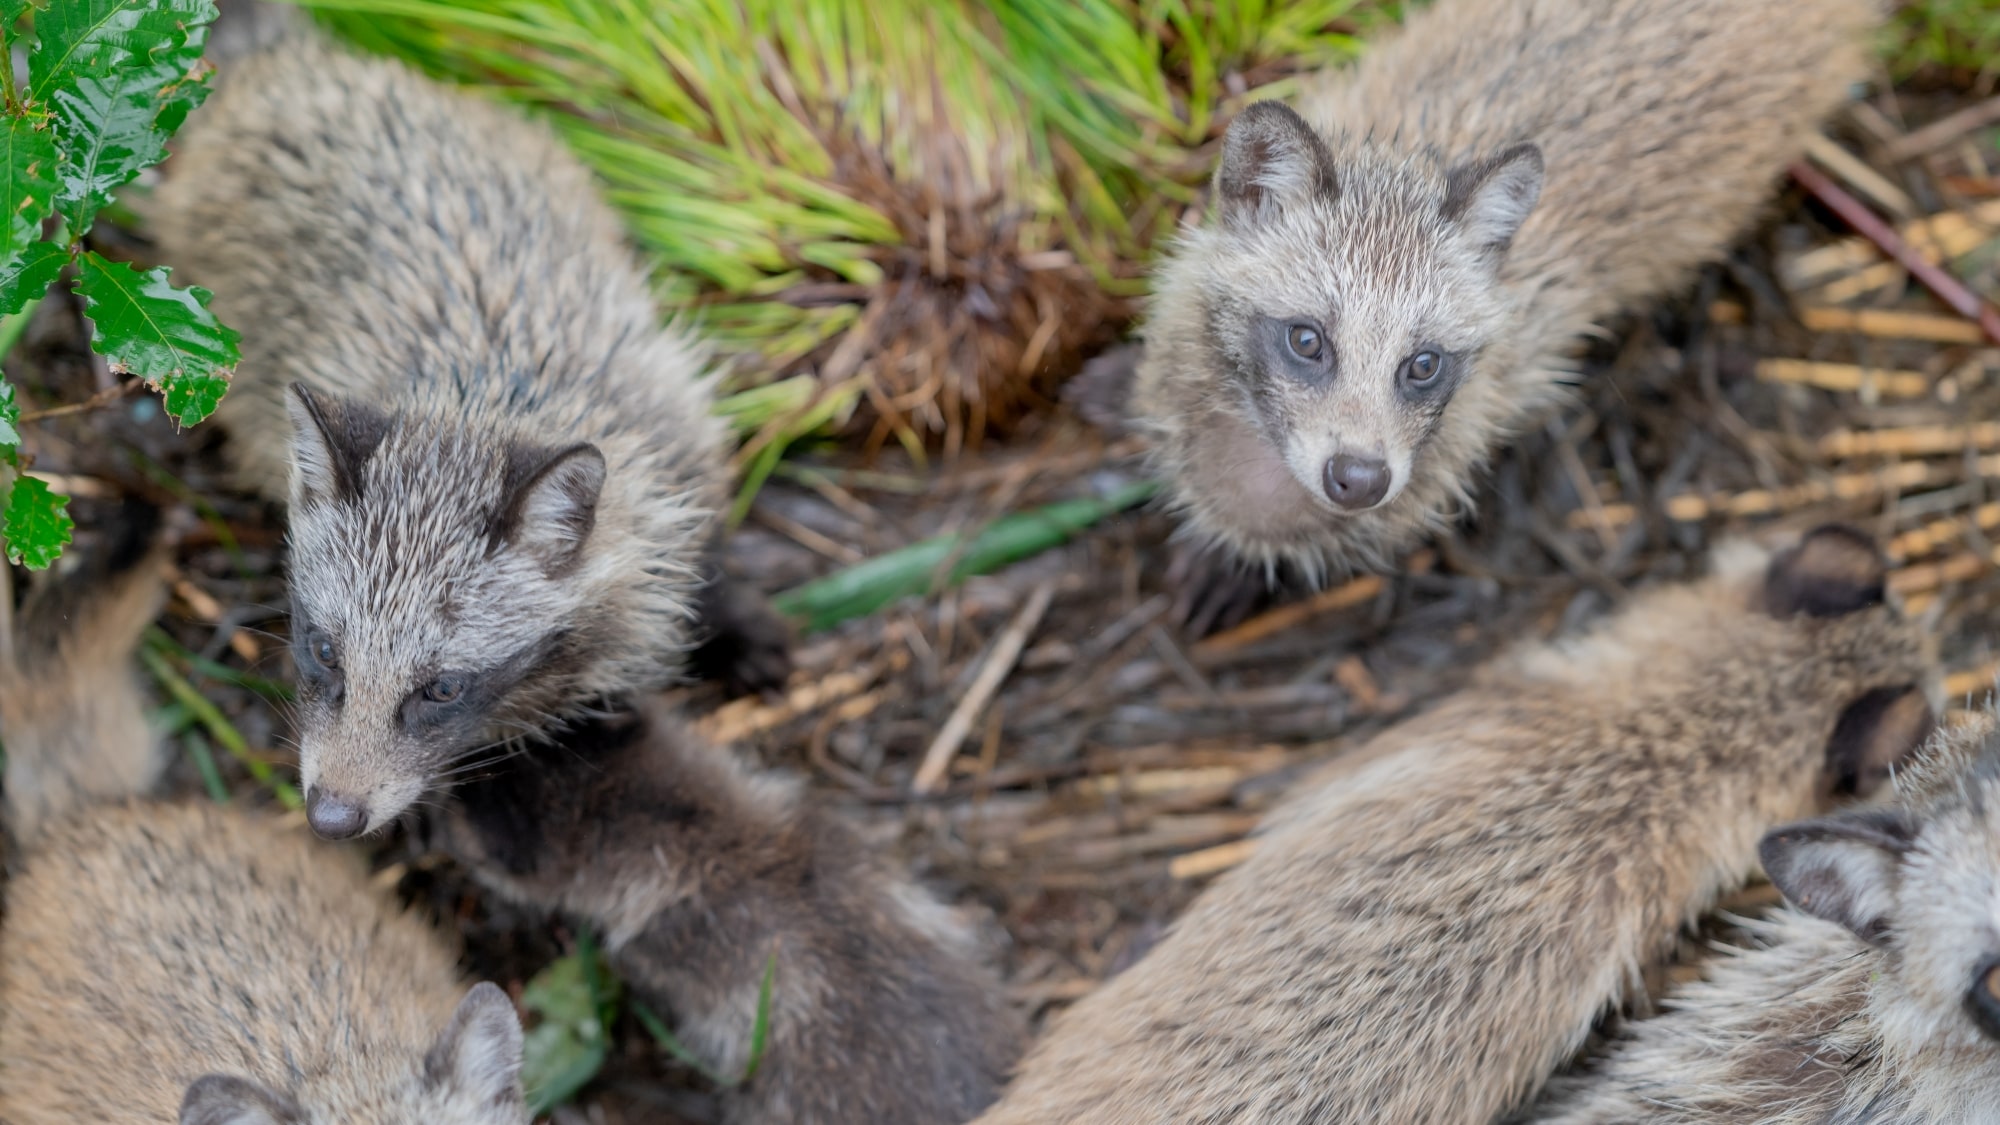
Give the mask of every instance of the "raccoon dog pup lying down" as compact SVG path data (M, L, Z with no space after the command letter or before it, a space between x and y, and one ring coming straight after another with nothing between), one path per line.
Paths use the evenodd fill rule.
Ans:
M313 829L336 839L382 828L480 749L537 732L603 696L660 687L678 674L701 612L742 618L742 597L705 582L704 566L728 477L704 348L682 332L665 329L642 270L585 170L548 130L386 61L353 57L300 26L222 65L216 95L190 119L149 213L166 262L213 291L217 314L244 333L244 363L219 411L247 480L289 504L291 626L300 681L300 755ZM783 675L782 630L763 646L717 637L745 679Z
M1357 567L1381 567L1465 505L1485 459L1559 397L1583 338L1618 309L1677 288L1742 234L1812 130L1870 72L1867 33L1882 17L1878 0L1441 0L1410 12L1404 30L1370 44L1358 63L1311 80L1292 104L1257 102L1229 125L1214 182L1213 215L1157 265L1143 351L1126 406L1184 518L1186 538L1240 564L1320 579Z
M646 703L634 711L593 721L456 789L439 842L505 898L582 919L604 934L609 959L632 989L678 1021L678 1035L720 1074L743 1073L766 969L774 973L769 1040L752 1079L720 1093L724 1120L736 1125L961 1125L994 1099L1021 1047L1021 1021L1003 1001L998 975L980 958L972 933L956 916L878 858L838 818L808 805L795 779L748 770L721 749L705 744L664 708Z
M454 953L434 931L384 901L352 858L263 817L212 804L143 800L164 764L146 724L131 658L165 596L160 559L141 535L30 599L0 659L0 735L6 743L6 808L11 830L24 849L8 884L6 918L0 929L0 1120L14 1125L412 1125L528 1125L520 1081L523 1034L509 999L491 983L466 991L457 981Z
M1711 578L1642 593L1590 633L1499 657L1463 692L1378 736L1269 814L1252 857L1201 895L1156 949L1058 1017L985 1125L1140 1122L1485 1124L1531 1097L1650 963L1670 951L1678 930L1749 874L1764 830L1813 811L1838 793L1871 789L1929 733L1935 670L1927 637L1883 602L1884 563L1864 536L1833 526L1772 557L1745 544L1719 553Z

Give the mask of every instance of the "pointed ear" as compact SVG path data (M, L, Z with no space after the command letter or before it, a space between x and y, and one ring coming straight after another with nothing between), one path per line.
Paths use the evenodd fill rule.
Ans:
M553 578L573 568L594 525L596 508L607 472L604 456L593 444L580 443L548 455L521 476L495 525L495 546L504 544L539 560L545 572Z
M315 501L354 500L361 496L361 469L388 433L391 421L388 415L360 403L336 399L296 382L290 385L287 405L293 428L293 462L292 501L294 505Z
M1867 810L1782 826L1763 837L1758 853L1769 878L1795 907L1818 918L1843 926L1863 941L1879 947L1886 941L1900 876L1900 859L1913 845L1917 828L1902 813L1893 810Z
M1448 173L1448 187L1442 214L1448 219L1460 223L1477 244L1496 250L1505 250L1538 201L1544 180L1543 154L1537 145L1525 143L1510 147L1493 156L1459 165Z
M474 1100L478 1104L500 1108L524 1103L521 1076L523 1057L523 1033L516 1011L505 993L491 982L481 982L469 991L425 1058L424 1079L435 1089L448 1089Z
M1871 690L1846 708L1840 716L1827 746L1827 774L1833 793L1868 798L1890 781L1895 771L1913 759L1935 730L1935 717L1927 698L1916 684Z
M306 1116L291 1098L260 1084L241 1077L211 1074L197 1080L189 1086L182 1103L179 1118L180 1125L303 1125Z
M1823 618L1847 615L1881 603L1885 597L1887 564L1873 538L1848 525L1828 524L1807 533L1796 546L1775 556L1767 568L1764 597L1766 613L1784 619L1800 614Z
M1338 191L1332 158L1319 134L1296 111L1277 101L1256 102L1239 113L1226 130L1215 185L1220 215L1227 228L1246 231L1268 222L1287 208L1297 206L1319 196L1332 197Z

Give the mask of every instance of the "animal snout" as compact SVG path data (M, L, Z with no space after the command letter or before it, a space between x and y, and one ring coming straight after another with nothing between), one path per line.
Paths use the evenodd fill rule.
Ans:
M327 839L347 839L360 835L366 829L368 818L366 805L362 801L345 799L315 786L308 791L306 806L309 825L316 834Z
M1391 471L1386 462L1378 458L1359 457L1343 453L1332 457L1325 465L1323 477L1324 491L1334 503L1347 510L1358 511L1370 508L1379 503L1388 492L1391 480Z

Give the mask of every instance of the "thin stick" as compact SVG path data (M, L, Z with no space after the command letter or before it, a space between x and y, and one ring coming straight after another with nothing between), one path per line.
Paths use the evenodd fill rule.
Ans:
M144 386L144 381L135 376L104 390L97 392L81 402L21 413L17 422L24 424L59 417L90 412L111 404Z
M1928 313L1891 309L1851 309L1829 306L1812 306L1798 310L1801 323L1808 329L1818 332L1850 332L1875 338L1919 340L1930 342L1975 345L1986 342L1984 336L1977 325L1958 318Z
M1714 516L1738 517L1772 515L1832 500L1860 500L1891 492L1902 492L1937 487L1957 481L1962 475L1954 465L1933 465L1920 462L1900 462L1877 470L1837 475L1775 490L1757 489L1707 498L1692 494L1682 494L1667 499L1662 506L1669 518L1680 521L1695 521ZM2000 476L2000 455L1987 455L1976 460L1971 474L1980 478Z
M1899 236L1896 231L1816 168L1802 162L1791 167L1792 177L1864 236L1901 264L1921 283L1957 312L1978 323L1989 340L2000 344L2000 310L1988 304L1943 268L1933 264Z
M1984 664L1947 675L1943 685L1945 699L1953 699L1983 693L1994 687L1996 676L2000 676L2000 660L1989 660Z
M1257 842L1255 838L1245 838L1174 857L1169 864L1169 875L1176 879L1193 879L1218 873L1240 864L1254 852Z
M1857 365L1782 358L1772 358L1756 361L1755 375L1761 381L1794 384L1841 392L1872 394L1893 398L1920 398L1931 394L1931 380L1926 374L1917 371L1869 368Z
M1885 148L1884 153L1891 161L1901 161L1933 151L1963 135L2000 120L2000 96L1962 109L1892 141Z
M1363 603L1377 596L1386 586L1378 576L1364 576L1301 601L1278 607L1222 633L1209 637L1194 646L1193 654L1197 660L1211 659L1241 648L1321 614Z
M1035 588L1024 605L998 639L978 674L927 751L913 780L913 791L919 794L933 793L942 783L949 765L975 721L1014 667L1028 639L1048 609L1056 589L1057 579L1047 579Z
M1944 545L1959 541L1970 529L1991 530L2000 526L2000 502L1990 502L1980 506L1967 517L1949 517L1937 520L1897 536L1890 543L1888 550L1891 559L1906 560L1924 556Z
M1892 428L1870 431L1837 431L1826 435L1818 442L1818 451L1826 458L1843 458L1880 455L1909 456L1930 456L1959 453L1969 449L1987 449L2000 445L2000 423L1981 423L1970 426L1920 426Z
M1807 138L1806 150L1810 159L1817 163L1903 220L1916 217L1917 208L1908 195L1858 158L1823 135L1815 133Z

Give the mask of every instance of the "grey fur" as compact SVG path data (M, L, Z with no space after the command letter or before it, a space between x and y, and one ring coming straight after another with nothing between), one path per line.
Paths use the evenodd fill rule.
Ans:
M166 260L184 278L214 290L216 313L244 332L244 363L220 411L247 483L289 503L293 627L304 688L299 709L303 782L323 796L365 809L369 831L392 820L477 747L528 734L600 696L665 685L680 667L700 586L702 556L727 479L705 348L684 332L663 328L646 277L586 171L546 128L381 60L363 60L301 31L222 66L218 91L184 131L151 215ZM426 705L427 685L457 686L450 706ZM332 645L335 669L314 659L321 639Z
M1019 1051L1022 1028L968 925L869 850L839 818L807 804L795 779L747 769L726 750L704 744L666 709L649 703L635 713L598 720L458 788L443 830L447 849L507 898L582 919L604 934L608 956L630 988L677 1022L679 1037L718 1074L739 1075L747 1064L763 974L775 963L770 1038L754 1078L718 1093L728 1125L959 1125L993 1100Z
M1479 468L1499 445L1559 399L1581 341L1618 309L1676 288L1744 231L1810 130L1869 72L1864 34L1880 18L1877 0L1442 0L1409 14L1406 29L1370 46L1357 66L1310 81L1289 115L1269 104L1247 108L1228 133L1216 181L1218 219L1187 232L1154 273L1155 294L1130 408L1192 537L1267 568L1286 562L1315 580L1355 567L1379 567L1466 506ZM1366 511L1342 512L1321 487L1322 465L1341 452L1386 460L1395 474L1388 497ZM1322 368L1296 372L1258 343L1264 321L1318 321L1332 353ZM1401 363L1428 346L1448 358L1448 371L1434 390L1413 395L1397 382Z
M1767 920L1748 924L1757 944L1727 952L1708 968L1705 978L1669 995L1663 1015L1631 1025L1607 1055L1555 1089L1534 1118L1549 1125L1838 1125L1938 1125L2000 1120L2000 1040L1975 1024L1967 997L1982 969L2000 953L2000 723L1992 700L1973 723L1935 736L1919 768L1900 778L1894 807L1778 829L1766 844L1767 865L1791 902Z
M523 1037L510 1001L489 983L460 996L453 949L431 928L386 902L357 862L299 830L230 806L143 800L160 760L145 726L101 718L141 714L142 702L131 666L133 650L164 599L163 558L153 553L125 572L86 576L59 597L38 600L20 622L18 648L0 663L0 720L8 756L7 814L26 847L7 888L7 915L0 936L0 1121L20 1125L356 1125L528 1125L519 1078Z

